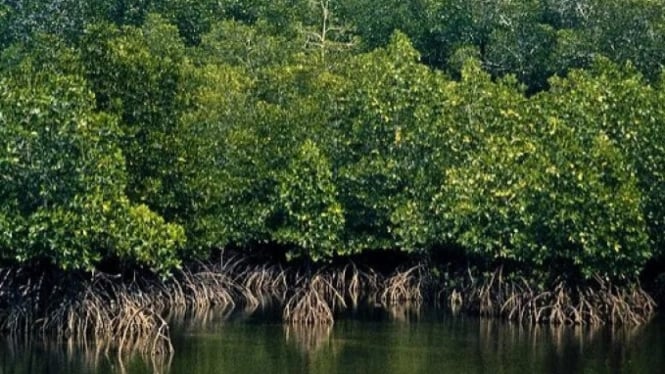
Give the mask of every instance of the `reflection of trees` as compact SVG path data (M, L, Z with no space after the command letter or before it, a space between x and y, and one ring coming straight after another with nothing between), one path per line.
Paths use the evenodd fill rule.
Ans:
M478 329L479 333L478 350L479 360L501 366L513 366L506 358L525 361L540 371L567 372L619 370L625 369L631 362L644 361L634 359L641 354L636 343L645 338L647 326L603 326L537 325L532 326L489 319L480 319ZM596 357L607 357L603 360L597 360Z
M552 325L527 325L502 321L494 319L482 318L479 322L479 349L482 355L506 355L518 349L524 351L533 357L543 357L551 354L559 356L570 354L571 349L578 350L593 341L599 327L587 326Z
M201 331L206 329L213 325L218 324L228 319L233 311L232 309L225 307L213 307L211 308L197 308L190 310L182 309L171 311L166 319L173 325L182 330L187 331Z
M406 303L397 304L385 307L392 320L403 322L420 319L421 315L421 306L422 306L420 302L404 302Z
M172 365L170 361L151 362L149 357L129 353L119 357L114 350L104 351L102 343L85 347L72 340L59 341L34 339L21 344L6 337L0 339L0 373L47 372L57 368L57 372L187 372L193 369L209 372L257 372L264 368L269 372L348 372L350 367L355 372L399 373L408 372L600 372L617 371L648 372L665 364L664 346L665 330L661 324L632 327L530 326L487 319L430 315L428 309L422 309L419 313L403 308L397 314L407 319L390 319L383 310L362 320L340 320L334 327L327 325L285 325L236 321L235 314L232 322L208 315L199 320L187 319L174 335L177 352ZM237 359L250 355L252 360Z
M284 329L285 337L287 342L297 347L299 351L306 353L314 353L322 348L327 346L330 341L330 337L332 329L332 325L324 324L307 325L301 324L285 324Z
M160 373L168 371L174 356L154 355L150 357L145 357L135 352L120 352L110 349L112 342L98 341L94 344L86 344L73 338L61 340L38 338L28 338L14 339L10 337L6 337L0 341L0 373L74 372L72 373L85 372L109 371L122 373L139 371Z

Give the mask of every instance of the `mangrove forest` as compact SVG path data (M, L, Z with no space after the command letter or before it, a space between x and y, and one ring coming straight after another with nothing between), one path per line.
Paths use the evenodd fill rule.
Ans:
M424 303L460 312L531 324L574 325L643 325L665 300L665 3L660 0L388 0L377 2L355 0L1 0L0 5L0 331L17 338L42 335L159 357L173 353L169 329L173 321L209 310L255 309L270 302L277 307L284 323L298 329L319 329L363 303L384 307L417 308Z

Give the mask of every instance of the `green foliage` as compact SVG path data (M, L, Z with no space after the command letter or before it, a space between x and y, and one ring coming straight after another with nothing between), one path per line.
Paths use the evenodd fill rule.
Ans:
M621 70L604 59L598 59L590 72L576 72L566 81L556 81L551 93L553 98L560 97L562 92L567 92L572 100L564 102L557 100L557 110L560 115L583 118L605 133L630 164L642 195L643 215L650 232L651 246L656 250L662 251L665 246L663 225L665 214L663 199L663 184L665 152L663 134L663 120L662 90L655 90L644 82L643 78L630 66Z
M665 182L665 135L665 106L665 88L662 76L659 90L654 99L654 114L644 113L650 116L644 118L642 135L643 146L636 149L635 156L640 184L646 199L645 216L650 229L651 238L660 258L665 258Z
M665 58L665 8L658 1L640 0L621 1L617 0L607 1L596 0L591 2L590 11L583 32L591 44L596 46L598 52L621 64L630 61L649 79L654 80L658 78Z
M344 254L340 238L344 224L344 217L341 206L337 199L337 191L332 179L332 173L329 163L313 141L307 140L301 147L298 153L287 168L277 176L278 200L275 204L277 217L280 221L274 230L273 239L279 243L296 246L298 252L289 255L305 255L315 261L325 258L329 258L336 254Z
M229 178L229 167L236 165L233 152L238 151L243 152L245 143L232 144L239 140L232 132L232 127L245 119L245 108L249 108L247 92L251 86L251 82L241 69L227 65L214 65L210 64L192 72L191 79L200 83L190 92L192 105L196 109L182 113L177 135L180 140L181 157L177 160L179 175L177 188L179 209L176 211L178 220L186 229L188 236L189 252L196 255L206 256L211 247L223 247L231 241L228 223L245 222L247 217L239 218L230 214L226 203L236 203L242 205L242 201L234 201L238 197L224 195L227 188L241 188ZM251 173L251 170L244 170L242 165L238 165L238 172ZM237 243L242 235L240 231L235 238Z
M337 170L340 197L346 213L348 245L356 252L368 249L400 247L412 250L416 249L417 245L407 245L396 236L394 222L403 220L396 212L410 194L421 193L421 175L428 172L420 157L429 157L425 148L432 128L430 124L435 118L443 78L418 63L418 54L404 34L396 33L387 47L353 58L343 72L348 82L341 94L345 98L341 107L341 119L333 136L337 141L330 150L332 162Z
M287 62L293 58L295 54L300 51L300 44L296 47L293 43L289 43L285 38L267 33L259 29L233 21L225 21L214 24L210 32L204 35L202 41L197 50L198 59L200 64L224 64L240 66L251 71L256 71L270 66Z
M188 101L184 87L193 82L187 81L188 63L185 57L183 45L176 28L166 23L159 16L150 16L141 29L131 26L120 28L109 25L98 25L88 31L88 38L84 43L83 58L87 74L96 96L98 109L118 114L123 135L119 142L126 160L129 177L127 192L130 199L146 204L170 220L182 209L179 193L182 168L182 159L187 157L187 147L180 135L181 130L179 118Z
M546 132L539 134L536 125L509 118L502 122L512 129L507 133L492 134L484 140L483 150L473 155L460 166L450 170L440 198L446 216L450 221L452 235L465 247L484 256L539 265L570 261L586 275L613 271L610 276L635 275L648 257L647 237L640 207L641 197L630 166L605 135L557 118L555 112L542 118L539 127ZM506 112L507 117L520 115Z
M307 255L316 260L378 248L399 248L406 251L421 251L443 245L456 245L484 258L581 272L585 277L599 272L615 278L636 273L651 254L641 188L632 157L600 119L609 113L584 109L596 106L598 91L580 96L578 90L553 90L553 94L525 98L523 89L513 77L495 83L477 62L468 62L462 72L463 80L457 84L418 63L418 54L403 34L395 34L388 47L348 58L346 64L332 71L321 72L298 64L299 58L279 61L277 66L258 70L261 81L224 90L241 101L224 101L221 96L207 104L199 118L215 118L221 172L217 173L219 204L210 220L219 223L218 245L275 242L291 248L291 256ZM242 74L247 65L230 60L239 70L224 68L225 74ZM628 107L654 105L643 102L622 104Z
M62 40L54 36L47 34L37 34L30 40L24 43L19 43L8 46L7 48L0 52L0 69L6 74L21 74L18 72L35 72L50 73L56 75L81 75L83 71L79 55L76 50L69 46Z
M364 49L369 50L384 46L388 43L392 34L398 30L414 37L423 32L429 0L406 1L392 0L376 3L354 0L331 1L331 6L339 16L341 22L351 25L355 31L361 38Z
M178 264L177 249L185 243L181 227L167 224L147 208L135 207L123 196L126 179L123 156L117 144L122 132L113 117L93 111L93 97L80 77L75 75L59 74L39 65L41 55L34 58L26 56L20 64L4 68L0 86L0 175L4 176L0 189L0 199L3 203L0 218L3 234L0 244L2 258L21 262L36 259L48 261L66 269L92 269L100 260L111 258L146 266L164 274ZM62 57L60 61L70 61L70 57ZM59 67L60 72L72 68Z
M186 134L195 135L190 150L196 150L197 156L188 160L189 168L192 172L187 179L187 189L194 194L192 224L193 232L199 234L194 239L204 250L214 246L224 246L230 243L238 245L267 241L270 236L265 226L267 218L271 213L271 201L275 186L273 171L287 162L280 154L288 134L280 131L289 128L284 124L280 129L276 126L282 122L278 108L251 100L247 92L252 86L242 73L242 69L222 65L206 67L202 73L206 81L193 97L198 109L185 117ZM275 119L274 133L269 131Z
M458 49L472 46L480 50L482 64L495 76L514 74L534 92L546 88L548 78L554 74L565 73L573 68L588 67L592 56L601 54L620 64L630 61L650 80L657 79L662 64L665 41L665 8L658 2L647 0L586 0L582 1L550 0L497 1L467 0L392 2L373 3L351 0L341 0L337 3L344 22L355 26L356 32L369 49L385 45L393 31L400 30L408 34L428 64L451 73L456 73L454 57Z
M8 41L10 19L12 11L10 7L4 4L0 4L0 51L8 44L9 40Z
M308 16L313 2L306 0L276 0L272 1L254 0L227 0L222 3L228 20L238 20L243 23L262 27L269 33L274 35L293 36L297 34L300 26Z
M93 268L98 262L113 259L166 273L184 258L208 256L210 248L271 244L287 249L288 256L320 261L370 250L397 249L411 253L430 253L438 248L455 247L472 258L588 277L598 273L617 279L635 275L649 258L665 250L665 217L664 78L658 78L665 51L665 16L656 3L647 0L574 2L559 0L494 1L462 0L370 3L351 0L327 1L128 1L100 0L83 4L67 1L4 2L0 7L1 86L0 91L0 246L3 258L19 261L46 260L65 268Z
M154 1L151 11L158 13L171 23L177 26L180 35L187 45L197 45L200 41L202 35L210 31L211 25L217 20L223 18L225 11L222 2L218 1L186 0L170 0L166 1Z
M83 26L87 19L91 19L93 15L88 12L89 9L86 2L68 0L58 1L47 1L27 0L18 2L6 1L1 4L0 17L4 29L2 35L6 43L29 40L33 35L41 33L49 33L65 39L74 39L81 33Z
M596 273L604 273L616 278L635 275L652 253L648 240L647 221L642 209L643 193L636 176L634 160L624 150L624 143L613 142L612 130L624 122L618 118L607 121L608 112L593 110L604 97L602 82L586 78L597 89L581 94L579 88L558 89L561 83L557 81L551 93L539 95L528 100L520 99L519 91L501 89L501 84L490 83L471 70L460 85L461 101L473 106L470 114L461 129L472 126L472 131L463 135L462 143L468 143L456 165L448 170L446 181L433 201L432 210L443 216L443 232L455 242L484 257L556 267L570 263L586 276ZM474 93L475 98L469 97L467 89Z

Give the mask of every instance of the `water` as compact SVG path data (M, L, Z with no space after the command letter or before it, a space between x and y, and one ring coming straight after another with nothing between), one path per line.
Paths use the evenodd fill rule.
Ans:
M72 346L43 342L34 342L28 347L11 344L5 339L0 346L0 373L111 373L115 372L148 373L156 370L174 373L485 373L665 373L665 319L656 319L647 325L635 328L604 328L542 327L530 328L499 321L449 315L431 309L416 315L401 311L393 315L376 310L344 317L331 328L310 329L286 327L272 314L256 314L250 317L240 315L231 319L213 318L191 320L174 327L172 334L176 353L170 363L152 363L136 357L120 361L114 355L96 354Z

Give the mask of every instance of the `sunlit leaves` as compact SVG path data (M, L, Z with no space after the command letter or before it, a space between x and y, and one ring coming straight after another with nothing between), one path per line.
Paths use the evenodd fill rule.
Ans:
M0 171L3 179L0 189L0 199L3 203L0 218L3 232L0 242L2 259L18 261L47 261L65 269L93 269L102 259L113 259L148 267L164 274L178 264L177 251L184 243L184 235L179 227L166 224L161 218L147 209L133 206L124 195L126 180L123 155L117 143L122 134L115 118L103 113L95 113L93 97L81 77L49 72L56 67L38 70L41 59L26 55L21 63L5 68L0 84Z
M341 205L337 200L337 191L332 179L332 173L329 163L315 144L310 140L306 140L291 162L277 177L278 184L277 188L278 194L275 204L277 225L274 229L273 239L284 244L294 245L297 249L291 252L290 255L305 255L316 261L325 258L329 258L336 254L344 254L344 249L340 237L344 224L344 217Z
M150 16L142 28L127 26L120 29L110 25L98 25L89 29L83 52L83 59L86 66L86 73L96 95L98 109L109 111L118 115L123 134L120 144L126 159L129 178L127 192L131 199L144 203L171 219L180 206L178 186L181 170L177 161L188 151L180 136L180 114L188 104L187 92L183 90L188 84L188 61L185 57L185 49L175 27L166 23L159 16Z
M47 15L43 4L32 1L0 8L2 39L0 126L0 245L4 257L25 262L39 257L67 268L90 268L110 258L166 272L184 258L208 255L211 248L262 246L284 249L288 256L322 261L370 250L393 249L419 254L449 246L486 261L583 276L599 273L613 277L632 276L665 242L663 119L665 115L663 82L656 84L663 53L663 11L648 1L428 1L377 4L350 0L315 2L285 0L275 2L99 1L96 6L52 1L56 13ZM365 42L356 49L357 35Z

